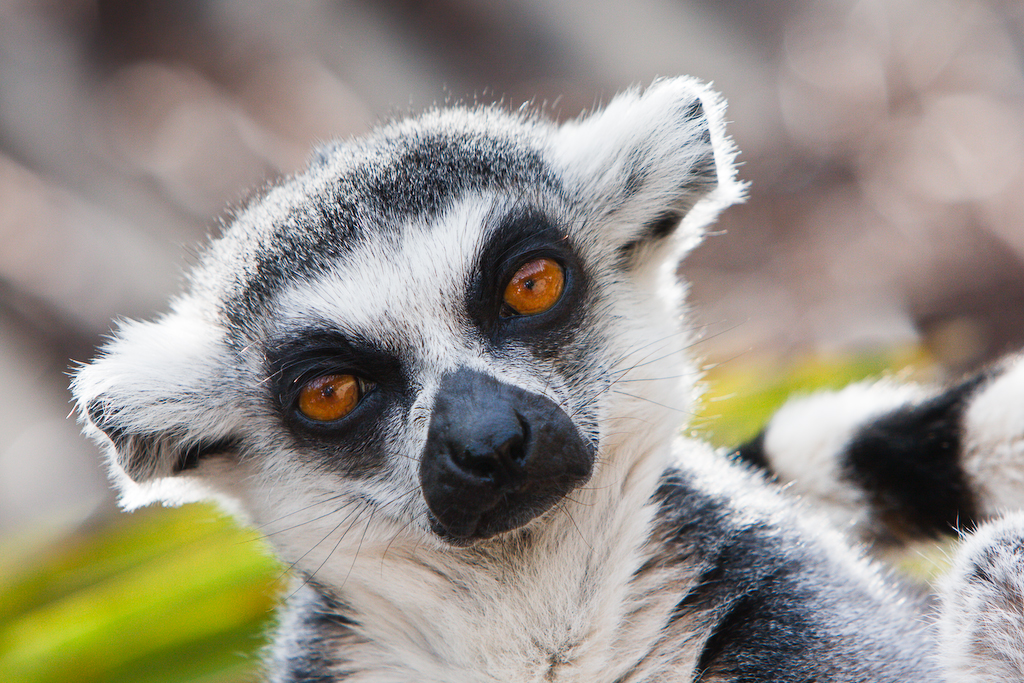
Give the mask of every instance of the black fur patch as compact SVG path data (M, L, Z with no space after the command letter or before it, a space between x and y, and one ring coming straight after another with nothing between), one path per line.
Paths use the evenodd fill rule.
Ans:
M681 596L664 629L670 631L675 620L696 616L685 628L703 623L707 630L694 681L766 681L804 683L811 681L877 681L936 680L935 663L922 654L930 645L926 624L911 601L893 593L888 600L878 600L877 587L859 577L830 552L802 534L785 510L777 509L770 516L752 509L737 510L735 501L727 492L711 495L682 471L666 475L656 495L660 508L655 534L659 551L638 570L637 575L679 567L687 577L697 568L700 578Z
M647 223L642 229L638 237L619 247L619 261L624 268L628 265L637 249L643 244L659 240L668 236L678 227L683 215L677 210L669 210Z
M86 412L90 421L109 438L119 450L125 443L129 435L126 430L115 422L111 417L108 411L108 405L101 400L97 399L90 400L86 407Z
M689 487L684 479L666 480L659 492L679 516L679 547L690 551L686 559L702 568L697 583L677 604L670 617L669 624L696 612L704 615L709 622L710 630L698 661L698 678L724 676L723 680L763 680L782 681L799 680L815 671L812 653L821 646L815 635L818 617L828 619L828 614L816 615L804 606L814 601L799 588L800 575L816 574L825 561L783 530L766 524L738 523L729 501L710 497ZM823 581L820 587L826 592L834 587Z
M288 634L297 642L294 651L288 652L276 663L278 669L275 679L292 683L333 683L347 678L356 672L341 654L348 647L365 641L354 633L358 623L349 615L349 609L321 586L307 578L304 586L290 602L289 607L302 615L293 633Z
M644 228L643 233L646 239L653 240L661 239L670 235L678 225L682 217L677 211L667 211L655 219L649 222Z
M271 402L302 453L314 466L324 466L351 477L367 477L378 473L386 461L387 424L403 420L412 402L407 378L400 360L390 353L371 344L367 340L351 338L330 328L313 328L290 333L286 339L270 340L264 352L267 359L266 373L272 380ZM350 413L334 422L317 422L302 415L297 406L300 390L307 381L329 374L353 375L373 385Z
M125 429L108 410L109 405L98 398L87 403L86 410L89 420L109 438L114 446L118 464L133 481L142 482L153 478L159 466L158 435L150 433L132 434Z
M176 473L198 467L200 461L204 458L236 450L241 443L238 439L230 437L211 441L202 441L183 450L173 470Z
M774 472L772 469L765 450L765 439L766 431L762 430L754 438L738 447L731 455L733 459L739 462L748 464L768 475L774 476Z
M977 517L976 503L960 463L962 452L962 416L969 399L990 377L983 372L918 405L896 410L862 427L847 446L844 467L845 476L869 494L876 513L890 530L910 537L931 537L973 527Z

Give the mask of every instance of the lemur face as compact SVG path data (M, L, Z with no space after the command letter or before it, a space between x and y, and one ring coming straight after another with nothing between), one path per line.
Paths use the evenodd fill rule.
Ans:
M605 345L596 331L588 274L569 234L569 216L553 198L546 201L492 192L461 199L439 214L397 226L385 240L374 232L321 275L284 284L260 325L261 333L244 345L258 345L266 363L250 381L270 377L262 402L272 406L288 448L286 457L358 487L363 482L390 493L415 491L400 506L446 540L457 544L483 538L526 524L589 477L598 445L596 387L602 386L601 370L567 360Z
M642 457L646 442L663 440L661 410L684 394L670 369L685 346L673 313L657 296L663 277L718 209L736 199L741 189L728 169L730 151L720 132L721 107L713 94L692 80L674 79L619 96L604 110L558 127L528 114L509 115L495 109L441 110L380 129L369 137L323 148L308 171L286 181L247 207L209 248L191 278L191 289L157 322L124 324L99 359L79 372L74 389L89 430L107 449L127 505L218 496L276 533L286 558L366 521L359 543L411 534L452 545L471 545L535 523L598 473ZM651 428L622 430L622 420L646 420Z

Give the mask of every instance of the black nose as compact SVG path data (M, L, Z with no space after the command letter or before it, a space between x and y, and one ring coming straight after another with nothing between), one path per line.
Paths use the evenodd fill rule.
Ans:
M593 449L583 442L570 418L551 399L502 382L480 372L464 369L444 376L437 393L420 468L420 481L435 532L452 543L466 543L524 525L547 509L591 475Z
M441 428L447 434L444 443L453 464L467 478L474 477L483 481L488 481L500 490L514 487L523 478L526 462L527 426L508 401L484 401L477 402L477 411L459 416Z

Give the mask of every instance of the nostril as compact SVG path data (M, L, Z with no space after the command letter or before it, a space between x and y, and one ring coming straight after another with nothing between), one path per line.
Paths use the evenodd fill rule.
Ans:
M501 464L506 468L512 471L518 471L523 467L525 459L524 437L520 432L509 436L506 440L496 446L494 450Z
M449 449L453 463L466 474L485 479L489 479L501 486L517 479L522 475L526 462L526 441L519 421L515 424L508 425L506 429L486 434L481 434L466 443L448 443Z
M493 450L486 447L478 448L478 444L470 444L468 445L451 445L450 450L454 464L464 471L482 478L493 478L500 469L500 456Z

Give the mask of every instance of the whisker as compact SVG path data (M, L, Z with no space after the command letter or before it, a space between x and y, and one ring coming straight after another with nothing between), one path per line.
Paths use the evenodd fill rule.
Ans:
M570 520L582 542L593 552L593 546L587 541L575 520L563 502L559 507L561 512L563 512Z
M367 519L367 522L361 535L348 570L344 578L338 588L343 589L353 570L370 525L377 511L372 509ZM341 542L341 538L332 551L324 562L325 564Z
M697 414L672 406L666 405L648 398L632 394L615 389L615 393L653 404L673 411L692 416Z
M360 507L357 507L347 514L341 521L325 534L323 538L307 550L298 558L286 567L280 578L293 570L297 565L300 562L324 542L336 531L351 517L360 511ZM298 588L301 588L309 582L308 576ZM342 538L346 535L343 532Z
M345 497L347 493L334 494L323 500L315 502L292 511L254 527L255 529L260 530L272 524L274 524L286 518L313 508L336 500Z
M362 501L351 501L345 505L318 516L279 530L264 534L267 538L287 532L308 524L318 521L343 510L349 505L351 505Z
M383 573L383 564L387 554L393 543L397 540L398 536L410 527L415 520L408 520L406 524L395 533L385 548L381 555L381 570ZM406 497L409 497L419 492L419 488L415 488L402 495L399 500Z
M691 376L695 373L686 373L684 374L673 375L658 377L625 379L615 380L615 383L621 384L635 382L642 382L661 381L675 379L680 379Z

